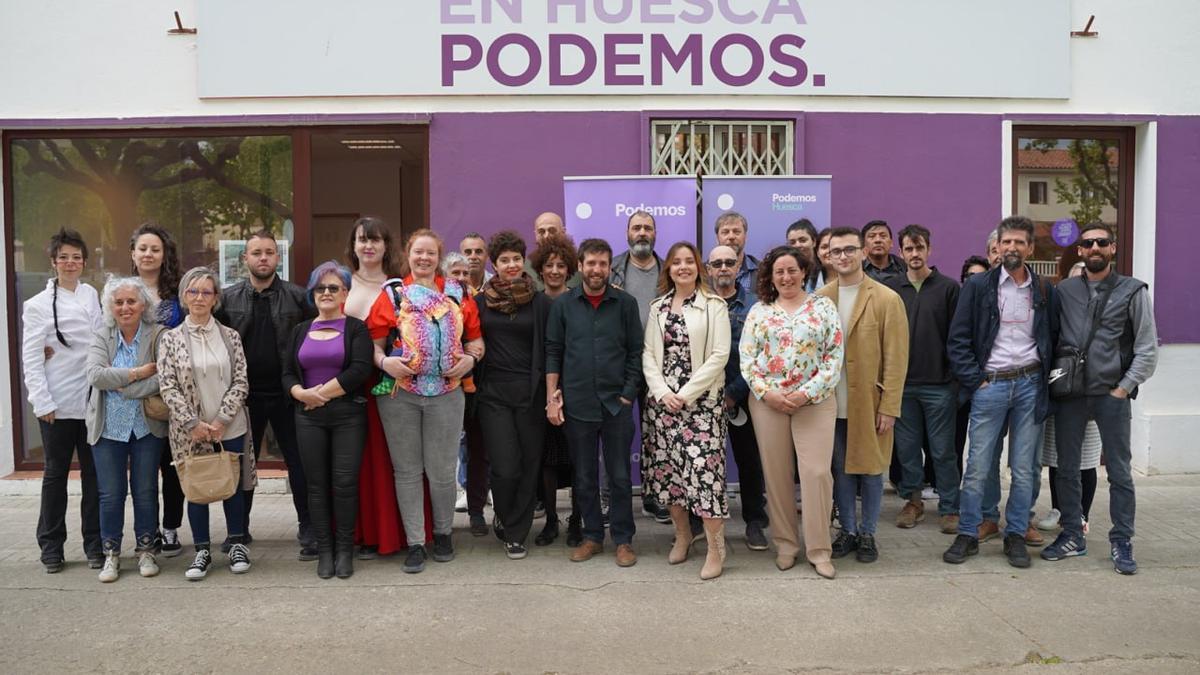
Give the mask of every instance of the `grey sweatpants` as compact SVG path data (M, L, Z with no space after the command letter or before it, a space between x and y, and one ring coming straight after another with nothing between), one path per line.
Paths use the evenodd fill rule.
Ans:
M379 396L377 403L393 466L397 500L408 542L421 542L425 540L423 473L428 478L435 535L451 535L456 497L455 476L460 434L462 430L465 400L461 387L440 396L419 396L400 389L393 397Z

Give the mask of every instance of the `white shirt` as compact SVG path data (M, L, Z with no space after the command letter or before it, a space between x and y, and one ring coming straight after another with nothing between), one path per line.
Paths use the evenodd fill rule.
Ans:
M1013 370L1040 363L1034 331L1034 317L1032 275L1027 267L1025 283L1018 285L1006 268L1001 267L997 295L1000 318L1000 325L986 364L985 371L992 372Z
M57 290L58 327L69 346L64 346L57 338L54 319L54 280L50 279L45 290L24 302L22 314L22 368L25 386L35 415L40 417L54 411L56 419L85 419L89 386L86 374L87 355L91 344L102 327L102 314L97 290L81 281L73 292L59 286ZM55 353L48 361L45 357L45 347L51 347Z

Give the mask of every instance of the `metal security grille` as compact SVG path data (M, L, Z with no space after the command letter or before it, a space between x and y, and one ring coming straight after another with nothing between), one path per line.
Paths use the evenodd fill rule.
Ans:
M675 120L654 120L652 124L651 175L789 175L793 173L794 128L792 121L751 121L721 120L699 121Z

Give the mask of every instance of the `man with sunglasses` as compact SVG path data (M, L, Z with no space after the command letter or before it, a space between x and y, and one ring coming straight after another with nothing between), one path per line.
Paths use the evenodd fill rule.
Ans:
M1085 274L1062 281L1057 287L1061 331L1057 347L1085 350L1083 392L1058 400L1055 423L1058 464L1056 480L1063 529L1056 541L1040 553L1043 560L1054 561L1087 554L1082 524L1080 459L1085 426L1093 419L1099 428L1109 483L1111 528L1109 532L1110 554L1116 573L1131 575L1137 572L1131 541L1134 534L1135 496L1130 461L1130 400L1137 395L1138 387L1153 375L1157 360L1157 332L1147 284L1137 279L1121 275L1111 268L1117 245L1110 226L1098 222L1083 227L1077 251L1085 266Z
M1011 485L1005 513L1006 523L1002 549L1010 565L1023 569L1031 565L1026 543L1030 514L1040 481L1039 458L1043 424L1049 408L1048 380L1058 322L1056 293L1024 262L1034 251L1034 224L1027 217L1014 216L1003 219L997 228L1001 265L967 280L960 293L948 336L948 351L952 369L961 386L960 396L971 397L969 440L970 447L961 488L958 536L943 556L945 563L960 564L978 551L985 488L1007 419Z
M739 497L741 501L747 548L761 552L769 549L765 531L769 523L764 493L764 478L759 451L748 407L749 387L741 373L737 350L732 348L725 368L724 409L729 422L728 430L739 479ZM757 296L737 283L739 260L735 248L720 244L712 249L708 257L707 266L711 284L715 292L726 300L731 326L731 344L738 345L748 312L757 301Z
M280 260L279 247L272 232L264 229L253 233L247 241L242 257L250 275L222 291L222 306L213 314L220 322L238 332L242 340L248 367L249 394L246 403L249 413L255 457L259 457L268 423L284 458L298 521L299 560L316 561L318 554L307 502L307 485L298 453L293 399L282 387L282 364L289 355L289 340L295 325L316 315L316 310L307 302L305 289L280 278L276 271ZM251 543L249 522L254 490L247 490L245 496L245 543ZM226 552L229 543L227 539L221 549Z

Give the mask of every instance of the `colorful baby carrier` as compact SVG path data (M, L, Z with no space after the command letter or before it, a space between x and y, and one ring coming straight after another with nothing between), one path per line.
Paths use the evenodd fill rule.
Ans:
M397 389L402 388L414 394L425 396L435 396L451 391L459 385L459 381L442 376L463 354L461 339L464 327L461 306L464 292L462 286L453 279L444 279L444 292L416 284L406 284L400 279L389 279L383 286L391 300L395 314L395 324L389 332L384 350L388 357L398 357L417 375L403 377L398 380L384 373L379 383L372 390L372 394L394 396Z

